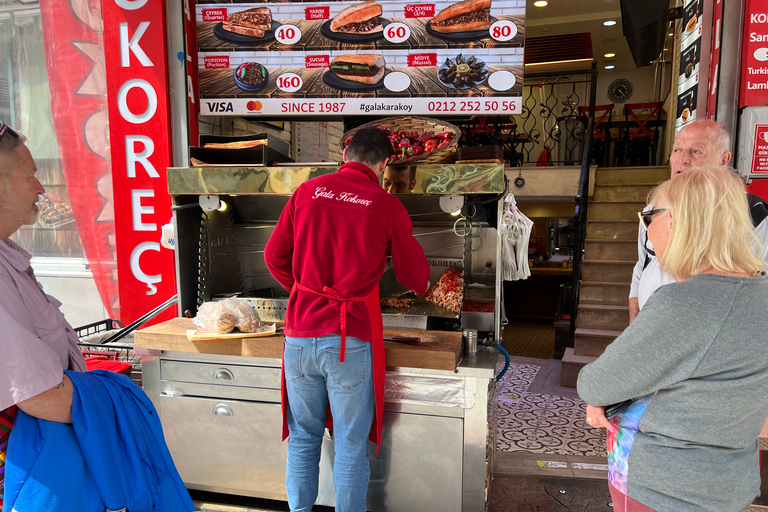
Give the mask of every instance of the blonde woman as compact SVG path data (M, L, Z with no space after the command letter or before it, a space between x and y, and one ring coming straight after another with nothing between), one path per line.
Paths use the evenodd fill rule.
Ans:
M610 488L616 511L685 511L740 512L747 508L759 491L758 435L768 416L768 277L761 271L765 266L755 249L759 246L750 217L743 183L732 173L722 167L707 167L680 174L659 186L652 195L654 210L640 214L663 270L672 275L677 281L656 290L634 322L608 347L603 355L580 372L577 392L588 403L587 420L591 426L608 428L607 443ZM605 417L605 407L631 399L631 404L610 420Z

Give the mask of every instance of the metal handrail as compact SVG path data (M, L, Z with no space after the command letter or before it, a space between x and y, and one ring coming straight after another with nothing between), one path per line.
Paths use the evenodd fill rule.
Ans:
M588 205L590 171L592 155L592 144L594 136L594 130L597 77L597 63L593 61L591 68L591 76L589 113L581 171L578 190L575 200L575 221L573 267L572 296L570 316L570 332L574 334L579 301L581 273L586 235L586 228Z

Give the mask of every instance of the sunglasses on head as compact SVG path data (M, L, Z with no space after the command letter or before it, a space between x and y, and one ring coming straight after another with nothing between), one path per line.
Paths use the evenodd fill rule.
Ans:
M7 125L0 121L0 140L2 140L5 135L18 139L19 138L19 134L12 129Z
M664 208L660 208L658 209L653 209L648 211L642 212L638 212L638 216L641 221L643 226L647 229L652 222L654 216L661 213L668 211L668 209Z

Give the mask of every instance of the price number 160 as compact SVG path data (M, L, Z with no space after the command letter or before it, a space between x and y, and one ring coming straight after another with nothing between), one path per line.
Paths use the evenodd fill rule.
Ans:
M277 85L280 90L284 92L295 92L301 89L303 82L302 78L298 74L294 73L284 73L277 78Z

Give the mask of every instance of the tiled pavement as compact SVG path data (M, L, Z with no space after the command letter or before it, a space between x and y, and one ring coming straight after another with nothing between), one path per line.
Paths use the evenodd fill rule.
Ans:
M571 476L603 479L607 477L607 467L604 430L591 428L585 421L586 404L580 400L574 388L565 388L559 385L559 361L527 358L513 357L508 371L497 384L497 393L495 474L533 474L557 476Z

